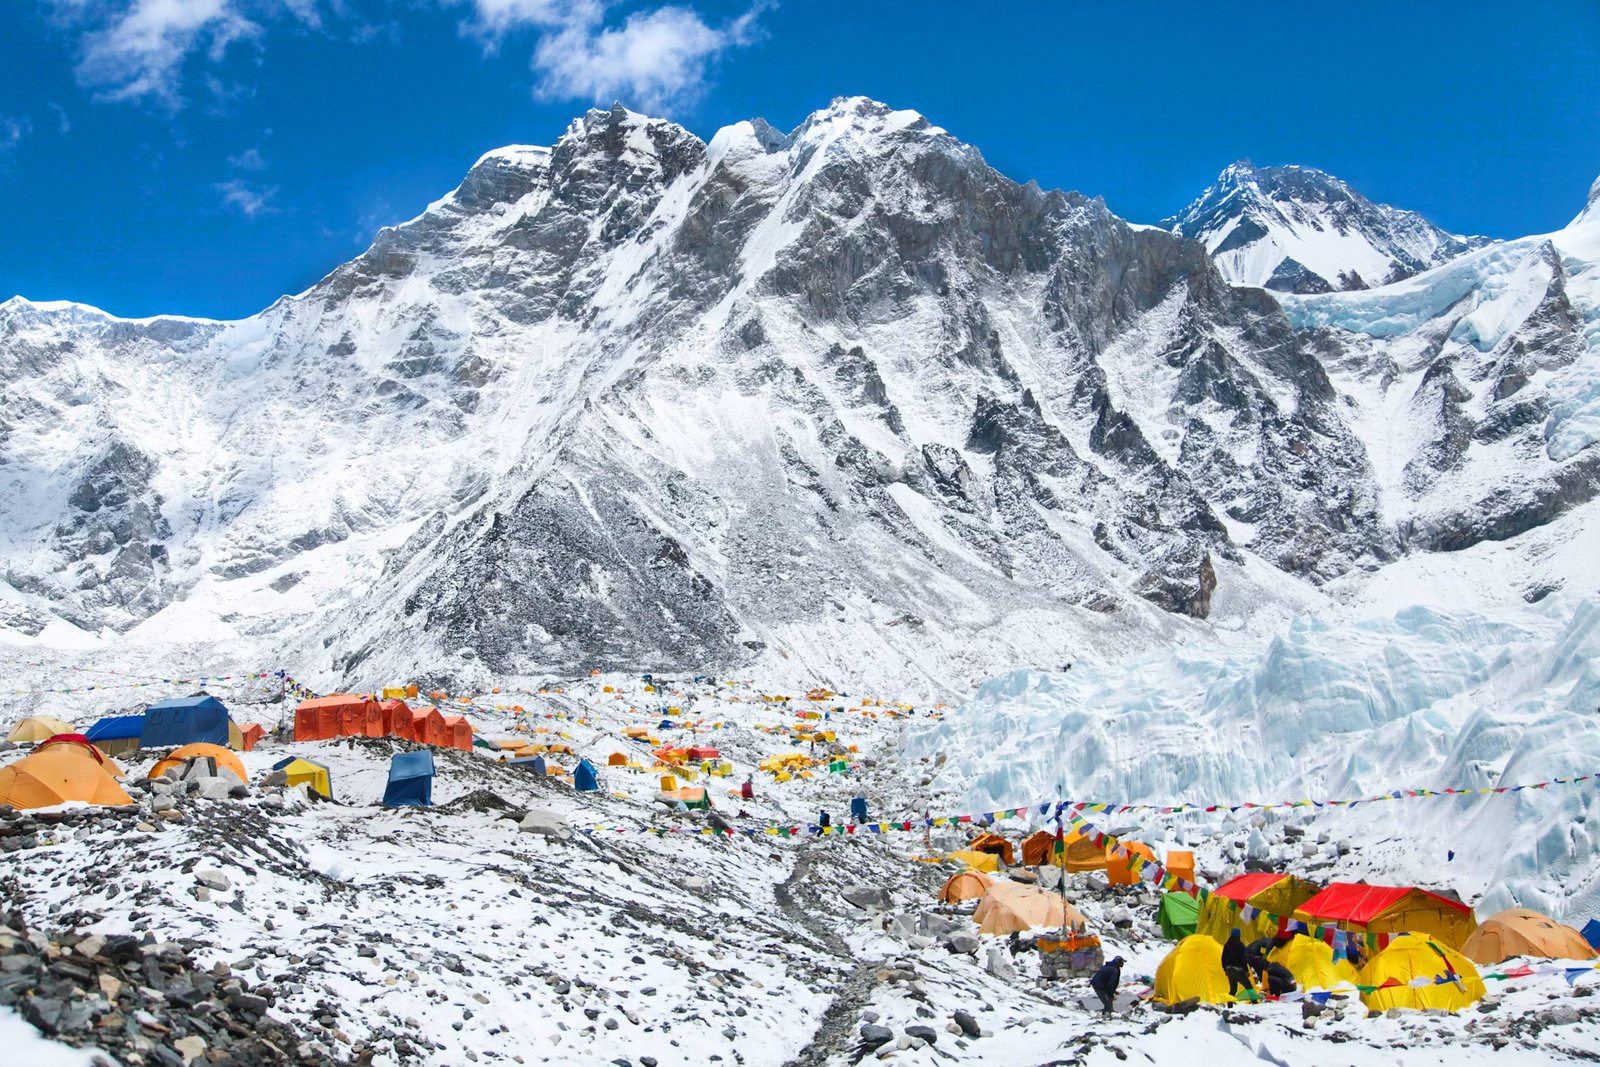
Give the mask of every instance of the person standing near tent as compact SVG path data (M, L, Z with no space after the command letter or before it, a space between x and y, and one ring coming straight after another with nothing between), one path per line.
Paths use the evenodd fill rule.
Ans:
M753 800L754 796L753 783L753 776L748 776L742 784L740 788L740 797L744 800Z
M1248 954L1239 928L1232 928L1228 941L1222 947L1221 958L1222 970L1229 980L1230 996L1236 995L1240 987L1249 988L1251 983L1248 972Z
M1121 978L1121 968L1124 962L1123 957L1117 956L1097 970L1090 980L1091 989L1097 994L1103 1006L1103 1014L1110 1015L1114 1009L1116 994Z

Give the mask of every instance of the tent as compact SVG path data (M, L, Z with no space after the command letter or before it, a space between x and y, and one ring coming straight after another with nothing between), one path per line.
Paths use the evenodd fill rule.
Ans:
M711 805L707 789L699 787L683 787L673 791L664 791L658 794L658 799L681 802L689 809L711 810Z
M45 741L55 735L73 732L73 727L61 720L51 716L40 715L27 717L20 720L6 738L7 741L19 744L37 743Z
M993 854L968 850L962 850L950 853L943 858L947 860L962 862L975 869L986 872L993 873L998 872L998 857Z
M1201 934L1183 938L1163 959L1155 970L1154 999L1163 1003L1174 1004L1193 997L1210 1004L1228 1004L1236 999L1229 993L1229 983L1221 967L1221 945L1214 938Z
M31 755L0 769L0 802L18 809L27 809L51 806L70 801L79 801L99 805L119 805L135 803L113 776L121 771L89 744L63 741L41 744Z
M1171 940L1180 940L1195 933L1198 925L1199 902L1187 892L1168 892L1163 895L1157 911L1157 919L1164 937Z
M1600 919L1590 919L1581 930L1581 934L1591 947L1600 948Z
M574 786L577 791L597 791L599 787L597 770L587 758L580 760L574 771Z
M954 874L946 882L940 891L938 899L943 903L954 903L983 897L995 883L990 877L982 872L969 869Z
M427 749L398 753L392 757L386 789L382 800L383 806L431 806L431 787L435 772L433 754Z
M443 714L436 708L431 708L421 713L420 722L414 712L413 727L416 741L439 747L449 747L452 739L452 731Z
M383 699L378 703L382 720L382 730L385 735L396 736L411 740L411 729L412 719L411 710L404 700L397 697Z
M710 746L696 746L687 749L686 754L687 758L692 761L698 761L715 760L720 758L720 750Z
M1348 959L1335 959L1333 948L1321 940L1297 933L1283 945L1268 953L1269 960L1280 964L1290 970L1301 990L1330 989L1344 982L1355 984L1358 980L1358 972Z
M155 765L146 777L154 779L162 777L170 768L178 767L183 778L190 777L188 765L192 761L210 760L208 777L215 776L224 769L236 777L239 783L249 782L249 776L243 764L235 753L218 745L203 743L196 743L180 747Z
M992 832L986 832L973 840L969 845L969 849L999 856L1002 862L1008 866L1015 865L1015 854L1012 844L1003 837Z
M506 761L506 767L514 766L528 770L537 775L544 776L547 772L547 765L543 756L536 755L511 758Z
M1055 834L1047 830L1038 830L1022 842L1022 863L1028 866L1039 866L1053 863L1071 872L1106 869L1106 852L1103 846L1095 846L1088 837L1076 831L1068 832L1063 835L1064 858L1054 858Z
M1195 882L1195 867L1194 852L1185 850L1168 850L1166 857L1165 867L1169 874L1190 882Z
M1291 917L1297 907L1317 894L1320 887L1290 875L1270 872L1243 874L1217 887L1202 903L1197 932L1212 937L1220 945L1226 941L1232 928L1239 927L1246 942L1262 937L1273 937L1280 933L1278 916ZM1240 909L1247 904L1263 913L1249 920L1241 918Z
M91 725L84 736L108 756L117 756L129 751L137 750L143 726L143 714L103 718Z
M441 741L437 743L444 747L451 747L469 752L473 746L473 732L470 723L462 716L455 716L443 716L444 730Z
M259 724L251 723L242 728L239 748L243 751L252 751L265 735L265 728Z
M1359 933L1409 932L1429 935L1458 951L1478 925L1471 908L1463 903L1419 888L1370 885L1363 883L1332 883L1325 889L1299 906L1294 913L1294 918L1310 923L1332 923L1341 929Z
M1150 862L1155 862L1155 854L1149 846L1135 842L1123 842L1120 855L1112 846L1107 846L1105 868L1109 885L1131 886L1139 884L1141 880L1139 871L1135 869L1135 856Z
M1370 1010L1383 1011L1396 1007L1417 1009L1438 1008L1457 1012L1485 996L1485 986L1474 964L1458 952L1434 939L1421 934L1407 933L1393 939L1389 945L1370 959L1361 972L1360 984L1381 987L1360 997ZM1412 986L1411 981L1427 979L1427 984Z
M1076 926L1086 925L1085 918L1059 895L1036 887L1012 882L997 882L983 897L973 915L974 921L978 923L980 934L1003 935L1043 927L1060 928L1068 924Z
M163 701L146 708L140 748L176 746L192 743L207 743L226 747L229 741L229 716L225 705L215 697L200 693L196 696Z
M364 734L367 715L366 707L368 700L363 697L346 694L334 694L302 701L295 710L295 741L324 740L355 734Z
M272 770L282 770L286 772L288 785L307 784L316 792L327 798L332 800L330 771L326 766L303 758L289 757L274 765Z
M628 761L627 755L621 752L614 752L608 757L607 766L626 766Z
M1515 956L1528 956L1555 959L1587 960L1595 957L1595 951L1577 930L1530 909L1506 909L1483 921L1465 942L1461 952L1476 963L1489 965L1496 964Z

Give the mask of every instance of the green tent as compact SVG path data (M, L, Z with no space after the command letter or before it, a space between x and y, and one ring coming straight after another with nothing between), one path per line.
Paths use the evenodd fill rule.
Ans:
M1165 938L1173 940L1180 940L1196 933L1199 915L1199 904L1196 898L1185 892L1168 892L1163 896L1158 909L1157 919Z

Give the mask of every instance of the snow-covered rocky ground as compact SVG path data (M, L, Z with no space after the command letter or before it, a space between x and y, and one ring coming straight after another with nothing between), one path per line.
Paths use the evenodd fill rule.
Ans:
M1101 1021L1085 1008L1083 981L1042 982L1030 952L1011 959L1001 942L952 952L948 933L971 927L961 912L933 904L946 868L915 859L961 845L969 828L834 836L702 835L704 815L670 812L653 802L655 775L605 767L602 792L588 795L498 763L489 751L439 751L432 810L379 807L389 754L407 743L380 738L307 743L270 741L242 757L254 780L290 752L328 765L337 802L278 805L278 798L180 802L181 817L108 813L35 829L32 845L6 856L27 924L183 942L203 966L218 963L274 998L271 1015L299 1029L313 1056L381 1063L846 1064L862 1053L907 1064L1164 1062L1198 1051L1219 1063L1253 1055L1284 1064L1434 1063L1444 1046L1456 1062L1541 1063L1600 1055L1600 1021L1582 1012L1592 979L1533 978L1493 988L1488 1012L1369 1020L1356 1005L1305 1023L1292 1004L1168 1016L1140 1003L1126 1016ZM982 810L1014 788L1033 798L1053 743L996 710L1026 695L1046 723L1045 694L1091 683L1094 667L1083 661L1068 675L1006 678L962 708L891 708L842 697L826 725L857 750L853 774L777 783L759 772L753 804L726 795L764 756L796 749L781 728L810 702L768 703L755 683L679 684L650 696L636 677L600 676L564 684L562 694L487 693L465 712L484 738L516 737L511 704L524 706L523 724L598 760L636 747L621 736L626 725L656 725L669 704L734 762L735 775L712 780L718 812L740 830L811 823L823 807L842 819L855 792L868 795L874 819ZM1191 841L1208 876L1219 877L1242 848L1289 858L1283 826L1307 826L1315 857L1296 844L1290 861L1317 874L1389 873L1439 883L1450 869L1395 848L1438 799L1373 806L1391 829L1358 810L1212 825L1175 823L1152 841ZM1128 989L1143 990L1167 946L1157 938L1150 890L1110 891L1076 875L1069 892L1112 951L1128 957ZM1308 629L1286 640L1278 680L1303 679L1303 692L1336 690L1340 679L1316 664L1317 649L1338 638ZM1534 677L1547 668L1504 627L1507 655L1475 664L1441 646L1435 664L1476 677ZM1368 627L1354 671L1371 673L1408 627L1452 634L1467 622L1413 619ZM1157 720L1154 666L1126 675L1121 719ZM255 680L226 689L239 720L278 724L285 705L248 702L271 688ZM567 841L519 831L515 815L528 808L556 811L575 832ZM1567 616L1547 605L1546 639L1564 634L1575 656L1593 636L1576 610ZM1257 709L1274 704L1264 674L1232 663L1231 693L1257 692ZM938 768L932 740L966 733L981 767L954 749ZM1138 760L1110 759L1097 787L1134 773ZM1331 789L1376 787L1356 771L1318 782ZM228 887L197 895L197 872L222 873ZM1185 783L1135 778L1141 797ZM1158 750L1179 734L1173 726L1146 732ZM936 1042L920 1049L906 1028L930 1027ZM982 1036L960 1033L956 1011L968 1012ZM861 1046L879 1026L893 1037L876 1050ZM127 764L134 777L154 763L150 754ZM105 702L110 690L59 699ZM1461 870L1482 870L1481 857L1461 857ZM138 699L168 695L158 684ZM1483 890L1464 878L1468 900Z

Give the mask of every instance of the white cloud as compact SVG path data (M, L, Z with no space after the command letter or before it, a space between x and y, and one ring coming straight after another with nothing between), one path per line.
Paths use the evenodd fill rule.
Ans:
M182 104L183 66L191 55L203 53L212 64L221 62L232 44L258 38L266 21L286 17L319 27L318 0L50 0L60 21L81 31L80 56L76 71L80 83L98 90L99 99L152 102L175 112Z
M236 155L228 157L228 163L234 168L243 170L256 171L264 169L266 165L265 160L258 148L252 147Z
M63 135L69 134L73 126L65 109L55 102L47 102L47 104L57 116L59 132Z
M0 152L8 152L16 147L32 130L32 124L27 116L0 116Z
M278 191L276 187L255 188L242 179L233 179L213 186L220 196L224 207L239 211L244 217L253 219L261 214L270 214L276 210L271 201Z
M603 0L471 0L477 17L467 28L485 37L492 47L516 29L531 28L541 32L531 64L540 78L535 91L543 99L578 98L602 103L621 98L639 107L658 108L693 98L702 90L710 62L730 48L749 43L763 2L726 26L712 27L692 8L670 5L633 12L619 25L607 25L608 3Z

